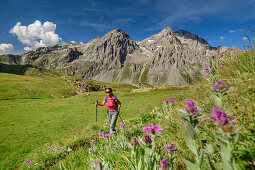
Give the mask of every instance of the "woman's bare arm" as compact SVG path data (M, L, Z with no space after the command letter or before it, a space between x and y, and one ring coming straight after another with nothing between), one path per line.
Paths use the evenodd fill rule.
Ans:
M118 111L117 109L118 113L120 111L121 103L117 98L118 108L117 107Z
M105 105L105 100L102 100L104 101L100 104L99 105L98 101L96 101L96 105L103 106Z

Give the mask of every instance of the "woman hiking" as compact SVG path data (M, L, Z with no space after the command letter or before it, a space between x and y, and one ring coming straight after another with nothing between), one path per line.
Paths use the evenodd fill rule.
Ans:
M103 106L104 106L106 102L107 106L107 114L110 126L110 134L112 134L116 135L116 131L115 128L119 112L120 112L121 103L116 96L113 95L112 90L111 88L107 88L106 87L105 92L107 95L103 101L102 104L99 104L96 100L96 105Z

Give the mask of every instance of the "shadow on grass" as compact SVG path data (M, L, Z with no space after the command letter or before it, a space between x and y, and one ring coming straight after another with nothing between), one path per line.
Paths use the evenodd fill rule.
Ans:
M0 72L5 73L15 74L20 75L24 75L26 71L27 70L29 70L27 69L34 67L31 65L22 65L6 64L0 63Z

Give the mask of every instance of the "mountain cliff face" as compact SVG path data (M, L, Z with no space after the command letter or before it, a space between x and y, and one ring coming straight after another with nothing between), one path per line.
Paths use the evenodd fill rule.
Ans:
M96 80L111 82L118 82L140 84L138 83L160 85L166 84L177 85L185 84L193 82L202 77L204 73L203 69L209 65L211 56L218 58L228 55L232 51L240 51L235 47L212 47L203 39L194 34L181 30L174 32L168 27L158 33L142 41L135 41L131 40L128 34L119 29L113 30L108 33L101 38L97 38L92 40L86 44L82 45L78 43L69 43L57 45L50 47L42 47L36 50L25 53L19 56L5 55L0 57L0 61L18 64L29 64L41 66L54 71L84 78L90 78Z

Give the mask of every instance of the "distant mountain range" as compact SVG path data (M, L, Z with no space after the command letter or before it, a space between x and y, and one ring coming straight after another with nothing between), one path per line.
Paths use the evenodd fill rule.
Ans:
M110 82L119 82L135 84L145 84L162 85L166 84L175 85L180 85L194 82L200 79L204 74L204 70L210 63L210 57L214 56L218 59L226 55L231 55L233 51L241 51L236 47L212 47L203 39L194 34L181 30L174 32L168 26L159 33L141 41L135 41L131 40L128 34L119 29L112 30L100 38L93 39L86 44L82 45L78 43L71 43L61 44L50 47L42 47L32 51L19 55L4 55L0 56L0 61L12 64L29 64L46 68L56 72L96 80Z

